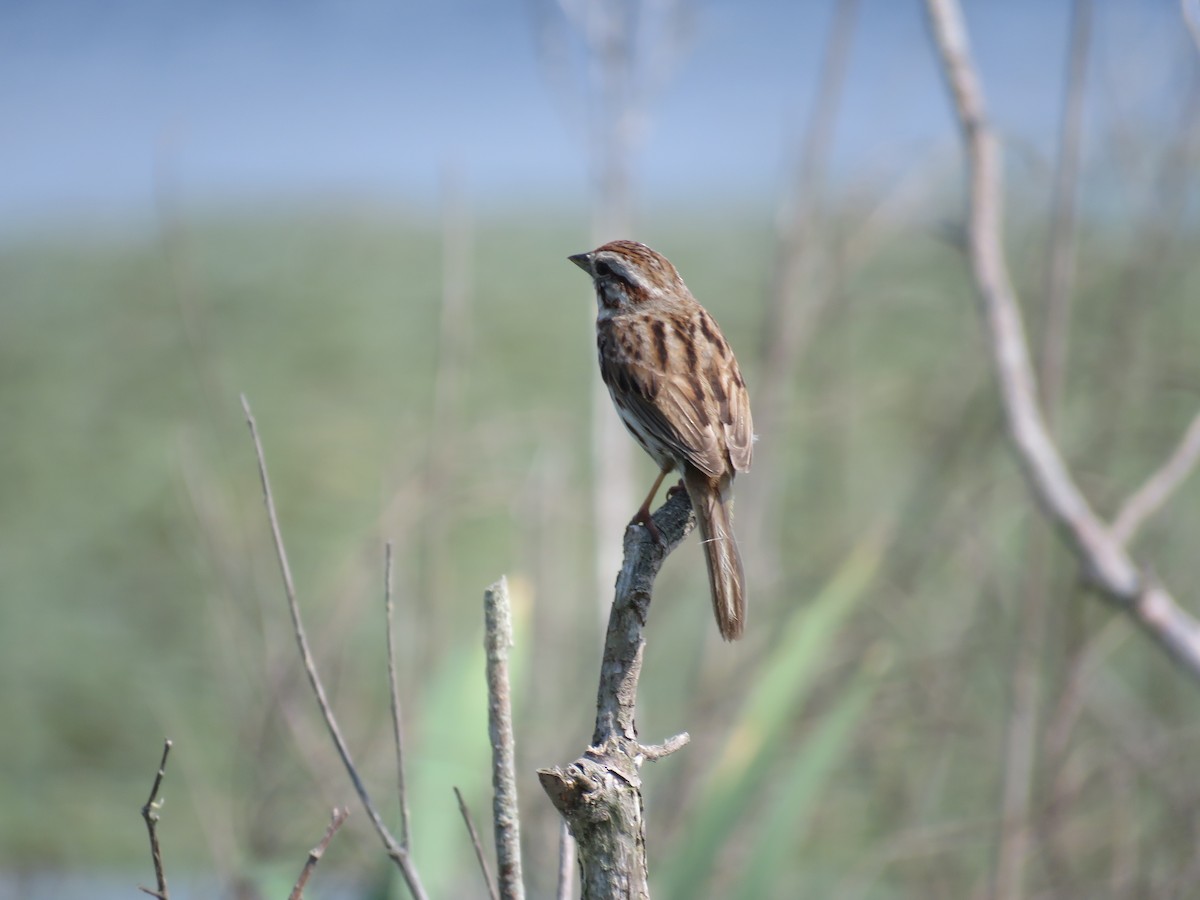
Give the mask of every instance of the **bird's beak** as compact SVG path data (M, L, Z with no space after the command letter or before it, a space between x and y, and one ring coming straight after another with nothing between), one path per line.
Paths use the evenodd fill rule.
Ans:
M591 273L591 262L589 253L582 253L568 256L568 260L576 265L590 275Z

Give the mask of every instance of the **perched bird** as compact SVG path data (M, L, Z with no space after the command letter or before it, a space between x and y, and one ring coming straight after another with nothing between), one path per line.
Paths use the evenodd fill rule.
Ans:
M667 473L678 471L696 514L706 559L715 616L721 635L728 641L742 636L746 609L743 564L731 527L732 483L736 473L749 470L754 440L748 394L735 357L714 320L695 299L670 261L644 244L618 239L589 252L568 257L592 277L598 302L597 337L600 371L619 415L629 431L660 468L659 476L631 522L644 525L658 537L650 512L650 504Z

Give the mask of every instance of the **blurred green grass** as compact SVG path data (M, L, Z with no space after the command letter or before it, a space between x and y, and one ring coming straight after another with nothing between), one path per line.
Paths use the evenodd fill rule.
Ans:
M382 542L395 539L417 861L442 896L479 891L449 788L463 786L481 822L488 812L483 683L478 657L482 589L507 571L519 612L518 736L530 871L546 890L557 831L532 769L575 758L588 734L601 625L590 589L588 394L594 367L589 288L562 258L589 245L582 219L487 216L472 224L469 320L449 424L430 438L439 351L442 240L437 226L380 211L330 206L273 217L195 217L158 232L23 241L0 248L0 722L0 866L12 870L144 867L144 829L138 816L164 733L175 739L163 833L169 865L230 876L302 857L324 827L328 806L351 798L296 664L237 393L247 393L260 425L303 607L343 725L381 800L391 785L381 611ZM740 798L742 827L710 859L715 884L729 884L749 861L769 860L780 871L742 883L810 884L836 896L968 896L986 882L995 835L1017 602L1025 590L1045 590L1052 610L1044 669L1043 724L1056 722L1075 658L1105 633L1065 755L1040 763L1039 790L1048 798L1036 879L1086 895L1108 879L1112 854L1137 852L1133 891L1157 897L1191 864L1195 833L1189 760L1198 748L1196 689L1138 636L1077 588L1073 567L1036 519L1004 443L966 272L958 251L919 226L888 234L845 273L798 372L787 434L760 436L785 447L780 585L754 594L749 639L731 648L714 640L697 547L681 547L658 582L638 725L651 741L687 728L694 745L646 771L652 871L682 850L714 760L773 659L786 659L785 627L883 519L893 533L876 573L839 627L823 637L809 685L773 712L783 757L796 756L794 774L772 767L785 796L804 796L794 832L755 847L759 824L789 821L760 791ZM1095 225L1084 234L1062 441L1089 494L1106 513L1163 459L1200 403L1200 278L1184 233L1149 253L1134 231ZM650 221L638 235L670 255L736 347L753 392L772 240L767 216L725 211ZM1192 608L1200 509L1197 478L1147 528L1136 549ZM356 814L326 864L362 872L382 870L375 841ZM1013 265L1037 336L1038 245L1021 226ZM862 657L883 651L894 661L860 708ZM813 742L828 763L802 765L808 740L849 709L859 724ZM1049 541L1050 571L1030 586L1030 546Z

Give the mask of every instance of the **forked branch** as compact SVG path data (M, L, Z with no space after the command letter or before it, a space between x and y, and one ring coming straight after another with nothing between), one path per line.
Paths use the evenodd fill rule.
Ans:
M971 56L962 10L956 0L926 0L931 29L962 131L969 173L968 251L982 314L986 322L994 369L1003 405L1008 435L1032 495L1078 559L1088 582L1104 597L1126 613L1179 664L1193 676L1200 679L1200 622L1180 608L1166 588L1139 570L1116 532L1100 519L1077 486L1059 450L1050 435L1037 400L1038 394L1022 317L1009 274L1002 244L1002 177L1000 148L988 122L982 87Z
M241 401L254 446L269 524L284 584L286 599L300 656L326 726L355 789L387 853L400 870L414 900L426 900L425 890L406 847L396 840L384 823L359 774L331 707L309 646L298 603L293 579L276 511L263 450L256 423L247 399L243 393Z

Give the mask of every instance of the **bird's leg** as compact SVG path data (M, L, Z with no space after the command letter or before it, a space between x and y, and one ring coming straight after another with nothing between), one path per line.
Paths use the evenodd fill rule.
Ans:
M666 493L666 499L670 499L679 493L687 490L683 479L681 478L677 483L669 488Z
M661 470L644 501L629 523L631 525L644 525L656 542L662 542L661 532L653 521L651 513L650 506L658 490L667 474L671 471L671 466Z

